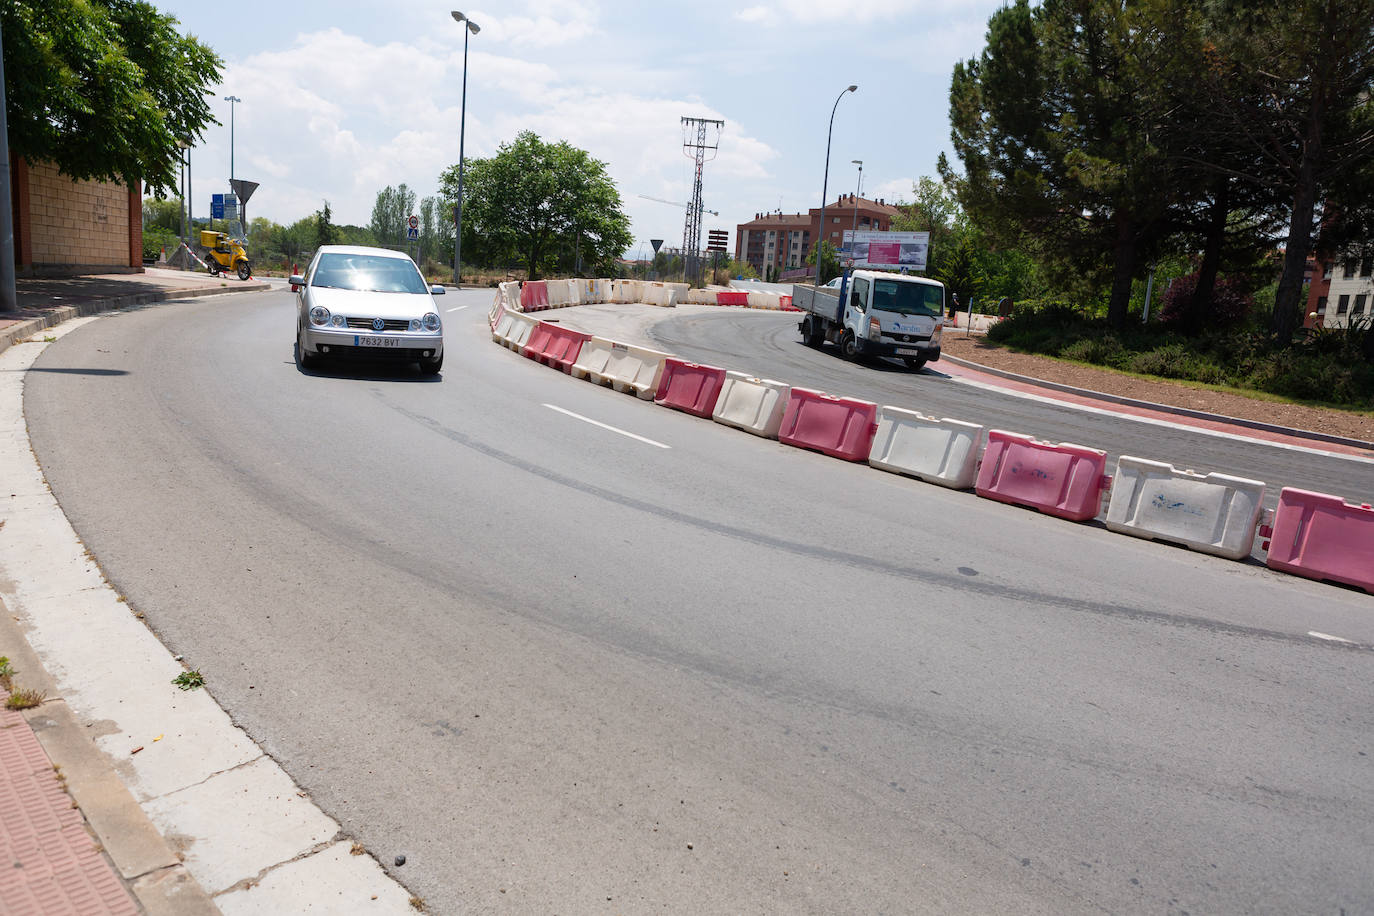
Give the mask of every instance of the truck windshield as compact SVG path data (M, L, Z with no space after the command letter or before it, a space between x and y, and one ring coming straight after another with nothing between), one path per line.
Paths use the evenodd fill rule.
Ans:
M940 317L943 313L943 287L907 281L878 279L874 281L873 308L896 313L910 315L922 314Z

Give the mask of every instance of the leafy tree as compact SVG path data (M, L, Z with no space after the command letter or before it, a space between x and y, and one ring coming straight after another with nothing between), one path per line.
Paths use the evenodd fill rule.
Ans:
M968 308L982 291L986 283L986 277L978 262L977 250L968 234L964 234L955 247L941 259L938 267L932 272L934 277L942 282L949 291L957 297L960 308Z
M208 124L218 123L210 114L208 93L219 81L222 62L209 47L177 31L178 20L136 0L5 0L0 3L0 25L3 29L9 143L12 155L53 162L69 178L132 182L140 179L150 192L171 191L176 185L181 140L192 143Z
M155 197L148 197L143 200L142 222L145 231L165 230L175 235L180 232L183 208L178 200Z
M329 202L325 200L322 209L316 212L314 216L315 226L315 244L316 248L335 243L335 235Z
M377 241L368 227L349 225L339 225L334 227L335 244L362 246L377 246Z
M609 266L632 242L629 219L621 208L621 198L603 163L564 141L547 144L531 131L523 131L510 143L502 144L493 157L467 161L464 174L463 247L465 261L494 263L516 254L523 259L531 278L538 278L548 260L567 257L579 237L585 263L594 270ZM447 210L457 198L457 165L440 175L440 186Z
M1206 65L1197 70L1212 97L1204 113L1214 130L1215 146L1242 150L1244 167L1231 176L1240 184L1281 187L1287 191L1287 244L1270 327L1278 342L1289 343L1300 319L1305 261L1310 252L1316 218L1323 199L1333 202L1336 212L1367 213L1372 205L1366 195L1374 178L1374 116L1369 96L1374 82L1374 46L1369 25L1374 19L1374 0L1295 0L1291 4L1256 0L1212 0L1207 5Z
M942 161L942 175L957 183L959 199L974 220L997 241L1011 246L1029 241L1062 273L1077 273L1112 287L1107 316L1115 325L1124 323L1133 279L1168 239L1174 193L1167 142L1170 105L1154 88L1169 57L1161 51L1162 33L1147 13L1150 3L1124 4L1100 0L1048 0L1034 9L1024 0L996 11L989 22L988 43L980 58L955 65L951 91L952 140L966 172L959 180ZM1104 262L1111 265L1110 275L1101 272Z
M408 217L414 212L417 196L404 182L395 188L388 186L377 193L369 227L377 243L383 245L397 246L405 243Z
M806 264L814 266L816 264L817 252L819 251L821 260L820 275L820 282L824 284L841 273L838 251L828 240L822 239L818 246L813 246L808 252L806 259Z

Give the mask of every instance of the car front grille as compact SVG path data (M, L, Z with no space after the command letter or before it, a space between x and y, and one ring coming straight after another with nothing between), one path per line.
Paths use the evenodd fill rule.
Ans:
M347 326L351 329L375 331L372 318L347 317ZM404 331L409 329L409 321L404 319L385 319L383 331Z

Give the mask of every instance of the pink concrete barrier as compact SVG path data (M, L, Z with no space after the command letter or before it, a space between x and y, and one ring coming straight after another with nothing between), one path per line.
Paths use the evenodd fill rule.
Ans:
M977 495L994 500L1031 507L1045 513L1075 521L1090 520L1099 513L1102 491L1111 485L1111 477L1106 474L1106 452L1071 444L1053 444L1001 430L990 430L975 487Z
M572 366L576 361L582 345L591 335L565 328L559 325L541 321L537 323L524 347L520 351L522 355L560 370L569 374Z
M717 294L717 304L727 306L748 306L748 295L747 291L719 291Z
M1261 528L1261 535L1270 539L1262 545L1268 552L1266 562L1270 568L1317 580L1328 580L1354 586L1374 594L1374 508L1367 504L1361 505L1348 504L1336 496L1287 487L1282 489L1272 525Z
M866 401L833 397L823 392L801 388L792 388L778 435L779 441L785 444L817 451L845 460L868 461L877 425L878 404Z
M679 410L708 419L712 417L726 378L726 370L709 366L701 365L670 357L664 360L664 367L655 398L657 404Z
M546 309L550 307L547 285L546 281L527 281L522 285L520 293L520 302L523 310L528 312Z
M803 310L793 305L793 297L790 295L780 295L780 306L782 311L797 312L801 312Z

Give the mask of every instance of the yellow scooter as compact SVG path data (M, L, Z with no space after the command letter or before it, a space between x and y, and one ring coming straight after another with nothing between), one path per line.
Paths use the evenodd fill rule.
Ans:
M209 271L213 276L226 275L235 272L240 280L249 280L252 274L251 266L241 242L225 233L209 230L200 230L200 244L207 249L206 263Z

